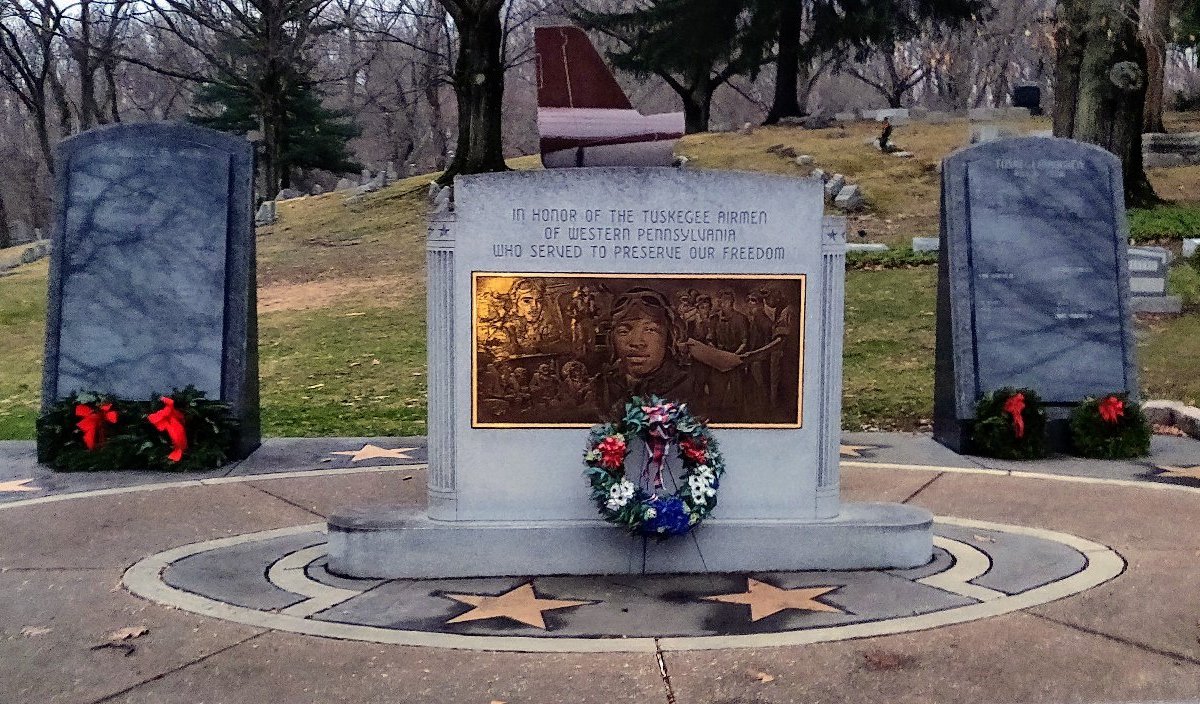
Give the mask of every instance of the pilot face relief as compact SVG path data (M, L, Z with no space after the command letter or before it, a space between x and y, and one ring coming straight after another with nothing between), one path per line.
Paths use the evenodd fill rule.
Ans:
M632 311L630 315L615 325L613 329L613 341L620 368L627 376L638 377L649 376L661 367L665 359L669 342L668 332L664 323L657 320L648 311L642 310Z

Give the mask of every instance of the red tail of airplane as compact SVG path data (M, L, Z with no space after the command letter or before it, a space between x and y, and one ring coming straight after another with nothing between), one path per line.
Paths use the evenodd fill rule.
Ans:
M644 116L636 111L585 33L577 27L557 26L535 28L535 44L538 62L538 123L542 160L547 168L577 166L627 166L668 165L672 163L674 143L685 133L683 112Z

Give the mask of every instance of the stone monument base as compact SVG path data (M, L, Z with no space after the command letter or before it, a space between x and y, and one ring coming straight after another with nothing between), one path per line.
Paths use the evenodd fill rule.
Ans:
M436 578L549 575L795 571L821 569L864 569L911 568L928 563L932 556L932 515L925 509L890 503L848 503L836 518L804 520L707 520L691 535L662 542L630 536L615 526L599 521L483 522L448 522L431 520L419 509L380 507L348 511L331 516L328 522L328 569L334 573L357 578Z

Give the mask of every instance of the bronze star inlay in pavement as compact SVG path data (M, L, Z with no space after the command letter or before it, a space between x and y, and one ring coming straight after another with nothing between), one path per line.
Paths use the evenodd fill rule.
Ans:
M1164 465L1156 465L1160 472L1154 475L1156 477L1179 478L1186 478L1196 480L1200 480L1200 465L1196 465L1187 467Z
M0 482L0 493L33 492L41 491L40 487L32 486L25 486L31 483L34 479L24 479L22 480L13 480Z
M864 450L873 450L880 449L876 446L865 446L840 444L840 456L845 457L862 457L860 452Z
M351 462L357 462L368 459L384 458L397 459L413 459L407 455L416 449L414 448L404 448L386 449L378 447L372 444L366 444L360 450L330 452L330 454L348 456Z
M844 613L846 612L816 599L839 588L835 586L826 586L790 589L782 589L767 583L749 578L747 592L704 597L705 600L750 605L751 621L757 621L784 610L793 609L818 612Z
M474 607L474 608L445 622L448 624L496 618L505 618L544 630L546 627L542 612L597 603L592 601L540 599L535 594L532 583L525 583L503 594L496 596L465 594L442 594L448 598Z

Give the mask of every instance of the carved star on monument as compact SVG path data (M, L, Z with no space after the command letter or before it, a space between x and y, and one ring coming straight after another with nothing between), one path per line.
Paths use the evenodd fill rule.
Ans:
M784 589L747 577L747 592L704 597L705 600L736 604L750 605L751 621L757 621L784 610L793 609L816 612L845 613L845 611L816 600L821 596L839 588L835 586L825 586L790 589Z
M442 594L447 598L476 607L447 621L447 624L497 618L505 618L544 630L546 629L542 612L597 603L593 601L538 599L530 581L498 596L492 596L465 594Z
M843 457L862 457L859 451L870 450L880 449L876 446L866 446L841 444L839 454Z
M358 462L363 460L380 458L399 459L413 459L408 455L417 448L399 448L389 449L381 448L372 444L366 444L360 450L342 451L337 451L329 453L335 455L341 455L349 457L351 462Z
M13 480L0 482L0 493L33 492L41 491L40 487L32 486L25 486L31 483L34 479L24 479L22 480Z
M1166 465L1156 465L1160 472L1154 475L1156 477L1179 478L1184 478L1200 480L1200 465L1196 465L1188 467L1181 467Z

